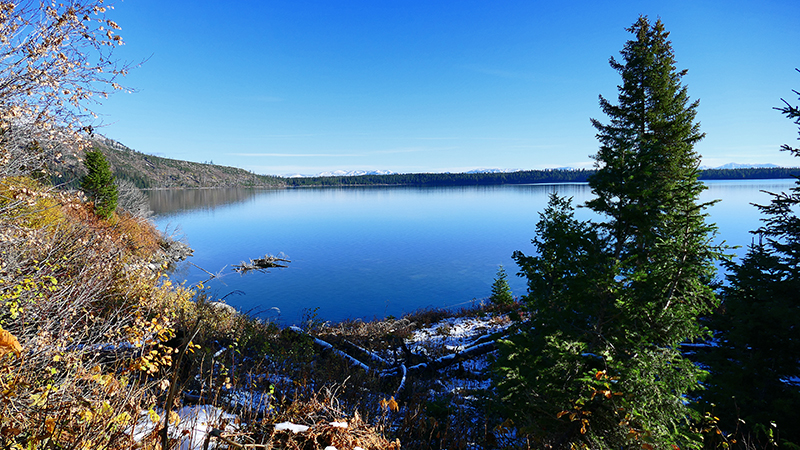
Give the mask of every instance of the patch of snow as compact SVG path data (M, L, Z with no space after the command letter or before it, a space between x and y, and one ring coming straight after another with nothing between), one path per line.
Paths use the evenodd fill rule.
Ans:
M294 424L290 422L284 422L275 425L275 431L291 431L296 434L297 433L301 433L307 431L309 428L309 426Z
M800 377L785 377L780 379L782 382L791 386L797 387L800 386Z
M337 428L348 428L348 423L346 422L330 422L330 426Z

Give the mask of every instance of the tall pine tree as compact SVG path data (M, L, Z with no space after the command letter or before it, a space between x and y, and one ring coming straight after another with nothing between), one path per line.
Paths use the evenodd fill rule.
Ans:
M500 364L500 392L505 396L518 423L546 444L565 447L579 442L595 448L689 447L699 445L696 437L689 432L690 414L685 395L698 388L702 371L682 355L681 344L705 336L697 317L711 310L717 303L710 285L718 252L710 243L715 228L705 223L704 205L697 201L703 186L697 179L699 159L692 146L703 137L695 120L697 101L691 103L681 80L686 71L677 71L670 41L662 23L642 17L628 30L635 36L621 50L622 62L612 58L610 64L623 77L616 106L601 96L600 105L609 118L608 125L593 119L601 146L595 158L598 171L588 182L596 198L586 205L607 219L597 223L576 221L569 201L554 197L541 219L534 242L539 256L514 255L529 281L528 307L532 315L532 330L506 342ZM532 409L514 403L524 393Z
M720 427L727 432L738 430L761 448L777 443L793 442L800 445L800 352L800 222L797 212L800 205L800 178L788 192L773 193L770 204L756 206L763 215L763 226L754 232L758 237L740 263L727 263L729 285L722 288L722 305L719 312L712 317L711 326L714 330L714 345L709 347L703 362L709 366L711 373L708 390L703 396L709 410L721 420ZM800 109L784 101L785 107L776 108L800 127ZM800 149L785 145L781 149L800 157Z

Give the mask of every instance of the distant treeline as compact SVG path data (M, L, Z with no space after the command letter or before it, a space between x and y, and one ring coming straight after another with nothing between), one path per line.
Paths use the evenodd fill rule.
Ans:
M708 169L701 172L700 180L729 179L735 180L738 179L775 179L792 178L800 175L800 168L795 167L791 168L775 167L777 168L750 168L728 169Z
M285 180L286 186L353 186L388 185L445 186L556 183L572 183L585 182L596 170L570 170L546 169L500 173L427 173L349 176L315 177L291 178ZM708 169L701 172L700 179L768 179L789 178L800 174L800 168L743 168L739 169Z
M594 170L533 170L504 173L423 173L324 177L292 178L286 180L287 186L337 186L360 185L405 185L438 186L486 185L509 184L584 182Z

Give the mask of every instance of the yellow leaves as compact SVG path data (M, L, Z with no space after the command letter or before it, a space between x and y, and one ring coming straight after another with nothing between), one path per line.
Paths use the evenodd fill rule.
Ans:
M15 336L0 327L0 357L1 357L8 353L15 353L18 358L21 354L23 348Z
M592 393L590 398L593 400L597 395L599 395L605 398L610 399L614 396L619 396L624 395L620 392L613 392L612 390L608 389L595 389Z
M147 373L152 375L158 372L161 367L169 367L172 363L172 359L170 354L163 354L157 350L152 350L145 354L135 363L133 368Z
M160 421L160 417L158 413L152 408L150 408L147 412L148 417L152 423L157 423Z
M94 413L90 410L92 409L83 409L78 415L79 420L84 423L89 422L93 419L94 415Z
M129 413L127 412L123 412L119 414L118 414L112 419L112 423L113 423L120 426L127 426L131 421L131 417Z
M56 420L51 417L47 417L45 420L45 428L48 434L52 435L55 429L56 422L54 421Z
M91 374L90 380L93 381L101 386L105 386L109 385L111 380L113 380L113 375L107 374L101 374L99 366L95 366L92 371L96 373Z
M200 345L194 344L194 343L190 341L187 345L187 351L190 353L194 353L194 352L197 348L198 350L202 347Z
M579 400L575 405L574 410L563 410L556 414L556 418L560 419L565 416L567 416L571 422L579 422L581 425L580 434L586 434L590 425L589 417L592 415L592 411L582 410L583 400Z
M35 408L39 408L44 406L47 404L50 393L54 391L55 389L52 384L49 384L39 392L32 394L30 397L32 401L32 406Z
M108 416L112 414L113 412L113 408L108 400L104 400L101 405L100 410L100 415L104 416Z
M384 410L397 411L399 410L399 406L394 397L392 396L389 400L383 399L380 400L380 405Z

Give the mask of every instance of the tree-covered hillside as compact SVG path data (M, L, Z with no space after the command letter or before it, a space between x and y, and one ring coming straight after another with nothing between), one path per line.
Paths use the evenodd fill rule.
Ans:
M127 180L140 188L211 188L234 187L275 187L284 185L284 180L278 177L256 174L240 168L192 162L166 158L150 155L133 150L114 140L99 136L93 140L94 147L102 151L109 163L114 174L118 179ZM53 183L59 185L76 186L85 171L80 160L84 157L83 153L65 157L61 163L54 166Z

